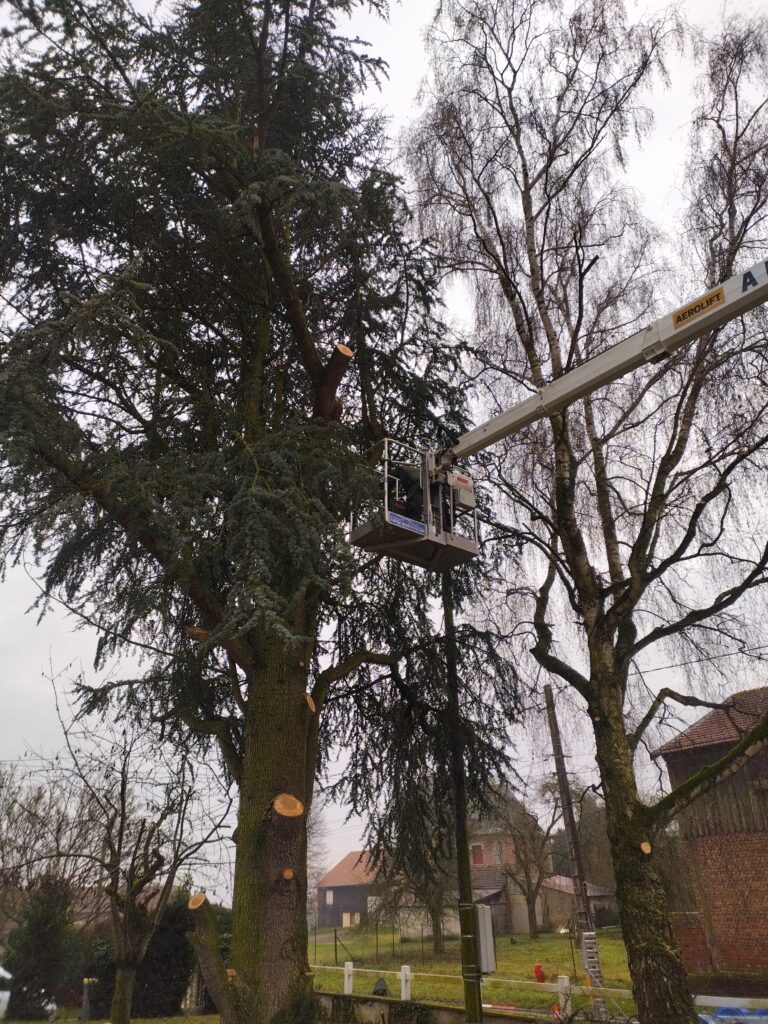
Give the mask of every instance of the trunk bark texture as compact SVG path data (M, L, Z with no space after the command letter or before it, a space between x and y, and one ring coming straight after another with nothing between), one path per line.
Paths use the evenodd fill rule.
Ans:
M136 978L136 968L131 966L118 965L115 978L115 984L111 1006L110 1017L111 1024L130 1024L132 1004Z
M539 934L536 909L536 897L534 896L532 900L528 895L526 899L528 919L529 938L538 940Z
M433 908L431 912L432 942L434 956L442 956L444 952L444 942L442 926L442 908Z
M698 1020L678 947L672 933L666 896L653 863L653 852L644 852L644 845L651 841L646 827L645 808L638 795L633 770L633 757L627 738L623 714L622 697L617 687L609 684L600 687L601 698L590 710L594 725L598 758L605 796L608 831L611 845L620 915L639 1020L643 1024L695 1024Z
M246 985L252 998L248 1024L265 1024L279 1011L288 1014L311 995L312 983L307 954L306 895L306 824L311 802L316 752L317 728L305 697L308 657L276 640L262 648L258 674L249 691L236 841L236 859L233 892L233 922L231 961L239 985ZM289 794L303 803L305 812L296 818L277 814L272 803L279 794Z

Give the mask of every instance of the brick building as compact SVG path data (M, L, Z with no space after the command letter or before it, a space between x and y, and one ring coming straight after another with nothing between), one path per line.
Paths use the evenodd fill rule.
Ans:
M528 932L528 913L525 897L516 885L508 878L504 868L515 863L515 846L505 823L488 816L475 824L470 843L472 882L476 902L488 902L492 909L496 934L522 934ZM550 873L553 865L551 853L546 857L545 868L548 876L542 884L536 906L537 923L542 930L567 928L575 916L575 899L572 879ZM618 911L615 893L610 889L586 882L593 910L612 914ZM522 804L518 804L519 813L528 815L535 820Z
M347 855L324 876L320 880L317 886L318 904L318 926L323 927L347 927L368 924L368 900L375 877L375 873L372 869L369 854L364 851L353 851Z
M751 972L768 970L768 749L763 749L743 767L686 808L678 817L696 906L688 912L673 915L674 928L689 971ZM702 768L715 762L768 713L768 686L735 694L723 709L713 710L653 754L665 760L673 788Z

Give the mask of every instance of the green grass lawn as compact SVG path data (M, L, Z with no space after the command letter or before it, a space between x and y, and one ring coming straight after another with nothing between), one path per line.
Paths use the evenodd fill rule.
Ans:
M399 971L402 964L408 964L413 975L411 994L414 1000L450 1002L463 1002L459 940L448 940L444 957L434 957L429 941L402 942L395 936L393 953L392 930L379 929L378 954L374 930L338 929L337 952L339 966L349 959L359 968L370 968L371 973L354 974L354 994L369 994L380 972ZM497 971L484 981L484 1002L528 1008L550 1007L556 1000L556 994L512 984L508 981L534 980L534 965L541 963L547 981L555 983L559 974L568 975L574 983L584 984L579 949L573 949L568 935L543 935L535 942L521 935L513 943L505 936L497 938ZM616 930L606 929L598 935L606 987L630 988L630 981L624 945ZM343 972L322 968L335 964L333 935L326 932L315 941L310 935L309 959L315 966L315 985L320 991L343 992ZM400 997L400 978L382 973L393 996ZM620 1005L626 1012L634 1009L630 1001L623 1001ZM429 975L447 975L451 977L429 977Z
M385 977L392 997L400 998L400 978L383 972L398 971L403 964L408 964L413 975L411 995L413 1000L462 1004L463 1000L459 940L448 940L444 956L436 958L428 941L401 942L391 929L379 929L378 952L375 931L360 929L338 929L338 966L350 959L357 967L370 969L370 973L354 974L355 995L369 995L378 976ZM507 981L534 980L534 964L541 963L547 980L555 983L559 974L568 975L574 983L584 983L578 949L573 950L568 935L542 935L536 942L519 935L513 943L505 936L497 938L497 972L484 981L483 1002L527 1009L550 1008L557 1000L556 994L519 986ZM334 964L333 932L310 937L309 960L315 966L315 988L321 991L343 992L343 971L327 969ZM630 988L630 981L623 942L616 930L606 929L598 934L606 987ZM218 1016L136 1020L132 1024L216 1024ZM80 1010L76 1008L60 1008L59 1019L68 1022L77 1020ZM611 1009L633 1012L632 1002L611 1003ZM585 1005L588 1000L582 999L575 1005Z

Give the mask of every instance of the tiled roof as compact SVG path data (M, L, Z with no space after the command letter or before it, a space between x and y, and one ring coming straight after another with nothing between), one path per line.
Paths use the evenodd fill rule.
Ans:
M372 869L369 852L364 851L353 851L348 854L325 875L318 883L318 888L369 885L374 882L377 873Z
M662 756L683 751L725 744L734 745L744 733L758 724L759 720L768 714L768 687L762 687L737 693L728 699L723 709L713 709L690 727L672 740L653 752L654 757Z
M570 894L574 894L574 881L571 877L558 875L553 875L543 881L543 887ZM611 896L615 894L612 889L587 882L587 891L589 896Z
M504 887L506 883L506 877L500 865L480 865L471 867L471 878L473 888L498 890Z

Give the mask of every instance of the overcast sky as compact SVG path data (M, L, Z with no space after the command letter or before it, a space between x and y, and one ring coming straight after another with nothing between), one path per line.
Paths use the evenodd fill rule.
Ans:
M36 613L27 613L39 590L22 567L10 570L0 588L0 667L3 689L3 711L0 721L0 759L16 760L29 751L51 751L59 746L59 733L49 679L51 669L66 679L82 671L91 677L95 638L90 628L75 630L75 624L62 608L53 610L38 625ZM685 200L682 190L682 171L685 160L696 73L687 57L681 57L670 64L671 89L658 91L651 101L657 124L649 141L633 151L628 178L644 202L645 213L674 238L676 219ZM371 43L371 50L389 63L390 73L380 92L369 98L389 116L394 135L416 114L416 93L425 70L423 32L433 9L432 0L409 0L392 5L391 20L386 24L365 13L354 17L353 30ZM690 20L713 29L724 14L749 15L765 8L754 0L733 0L726 4L713 0L689 0L680 5ZM328 842L331 863L352 849L359 848L360 822L344 823L345 809L336 807L326 812L330 828ZM569 733L566 713L566 741L571 741L572 768L586 772L594 765L589 751ZM540 772L542 767L532 748L523 754L522 769ZM671 682L671 678L659 675L658 684ZM634 11L650 8L630 5Z

